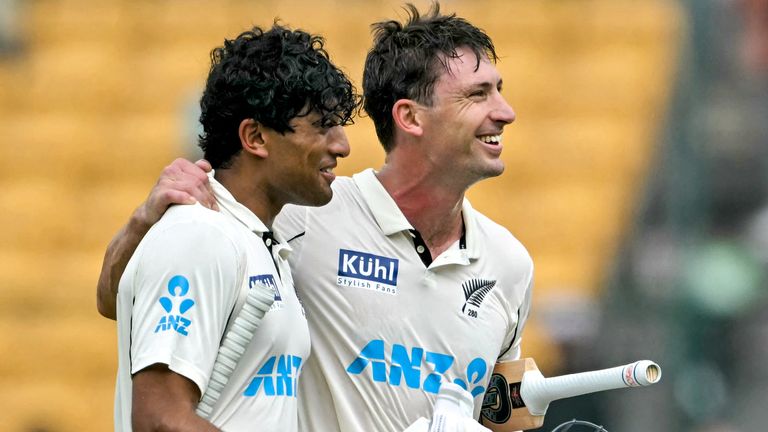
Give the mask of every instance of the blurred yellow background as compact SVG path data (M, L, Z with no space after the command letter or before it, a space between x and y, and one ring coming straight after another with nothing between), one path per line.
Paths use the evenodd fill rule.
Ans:
M348 73L359 88L364 57L371 42L368 24L382 19L405 16L399 0L132 1L40 0L17 3L21 50L0 59L0 345L0 431L103 431L111 429L116 353L115 325L95 312L95 286L104 249L112 236L146 195L164 166L176 157L195 157L195 109L207 70L210 49L255 24L268 27L276 16L288 25L326 36L330 57ZM460 14L488 32L496 44L506 97L517 113L517 121L507 128L504 135L506 174L475 186L469 195L474 206L507 227L528 247L536 263L535 307L524 340L524 355L533 356L546 375L563 372L565 361L562 344L542 318L550 303L596 304L603 295L615 258L630 229L654 161L672 93L687 19L678 3L670 0L443 0L443 10ZM347 128L353 152L337 171L348 175L384 160L368 117ZM595 359L593 367L613 366ZM428 2L415 1L423 10Z

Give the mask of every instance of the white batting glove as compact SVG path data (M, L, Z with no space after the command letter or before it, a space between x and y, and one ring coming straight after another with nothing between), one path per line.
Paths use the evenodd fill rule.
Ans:
M484 432L489 430L478 423L473 418L474 399L470 393L454 383L443 383L438 394L435 406L433 417L430 425L429 432Z
M434 413L431 421L422 417L408 427L404 432L492 432L474 420L473 415L474 400L471 394L456 384L450 383L443 383L438 394L434 409Z
M436 413L433 418L428 432L491 432L489 428L484 427L471 417L465 417L449 413Z
M472 418L463 417L459 420L452 419L447 421L452 422L450 426L444 425L449 428L444 430L449 430L463 432L493 432L481 425ZM430 425L430 420L423 417L420 417L417 421L412 424L402 432L431 432ZM455 429L450 429L452 427Z

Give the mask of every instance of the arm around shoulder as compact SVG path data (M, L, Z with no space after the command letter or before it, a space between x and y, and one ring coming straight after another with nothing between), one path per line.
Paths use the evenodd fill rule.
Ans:
M152 224L145 221L141 216L142 209L141 207L134 212L127 224L119 230L110 243L105 254L100 275L97 284L97 309L102 316L111 319L116 319L116 298L120 279L131 257Z
M116 319L116 297L120 279L131 256L144 236L153 224L157 222L169 207L174 204L192 204L199 202L206 207L215 210L219 210L205 172L211 170L210 163L202 160L194 163L181 159L176 159L173 163L166 167L144 203L135 210L128 222L114 237L107 249L97 287L97 308L100 314L107 318Z

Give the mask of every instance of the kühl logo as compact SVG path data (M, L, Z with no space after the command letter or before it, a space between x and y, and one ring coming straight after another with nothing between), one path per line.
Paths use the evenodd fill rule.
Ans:
M397 294L397 280L399 263L398 259L390 258L352 250L340 249L339 254L337 285L346 287L363 288L393 295Z
M263 386L265 396L283 396L296 397L297 391L298 380L302 363L302 357L291 355L280 355L279 357L275 356L270 357L259 370L243 393L244 396L251 397L256 396Z
M194 306L195 301L191 299L182 299L189 292L189 281L184 276L176 275L169 280L167 287L171 297L160 297L158 301L167 314L160 318L154 332L157 333L163 331L173 330L184 336L188 335L187 329L191 324L191 320L183 316L188 310ZM178 314L172 314L174 302L173 297L177 297L180 302L178 306Z
M387 383L392 386L400 386L403 380L409 388L418 389L431 393L438 393L443 377L455 362L455 358L451 355L427 351L420 347L411 347L410 354L405 346L398 344L393 344L391 352L391 359L388 372L385 354L385 344L384 340L377 339L371 341L364 347L356 358L347 368L347 373L355 375L361 374L370 364L374 381ZM478 357L472 360L467 367L466 372L467 380L454 378L453 382L466 390L473 386L470 392L474 397L485 393L485 388L481 383L488 371L488 367L484 360ZM432 366L427 368L433 370L422 380L422 364Z
M274 298L275 302L282 301L282 298L274 277L273 275L269 274L265 274L263 275L249 276L249 289L253 288L256 283L259 283L271 288L274 292Z

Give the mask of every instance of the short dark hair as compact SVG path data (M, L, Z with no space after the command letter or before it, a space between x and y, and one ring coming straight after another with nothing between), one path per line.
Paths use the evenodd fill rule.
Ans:
M458 57L456 50L461 47L469 47L477 57L477 68L484 56L495 62L497 58L494 46L489 36L482 30L454 14L441 16L439 3L435 0L426 15L422 16L414 5L409 3L404 6L409 19L405 24L392 20L373 23L374 45L367 55L363 77L363 107L374 123L377 135L386 152L390 152L393 146L393 128L392 107L398 99L411 99L426 105L431 106L434 85L441 73L447 69L447 59Z
M276 22L268 32L256 26L211 51L211 67L202 99L200 120L204 132L199 138L199 144L206 158L215 169L231 167L232 160L242 149L238 133L242 120L251 118L282 134L293 131L289 124L291 119L317 112L321 117L317 124L321 127L351 124L360 103L360 97L348 77L330 61L321 36L286 28Z

